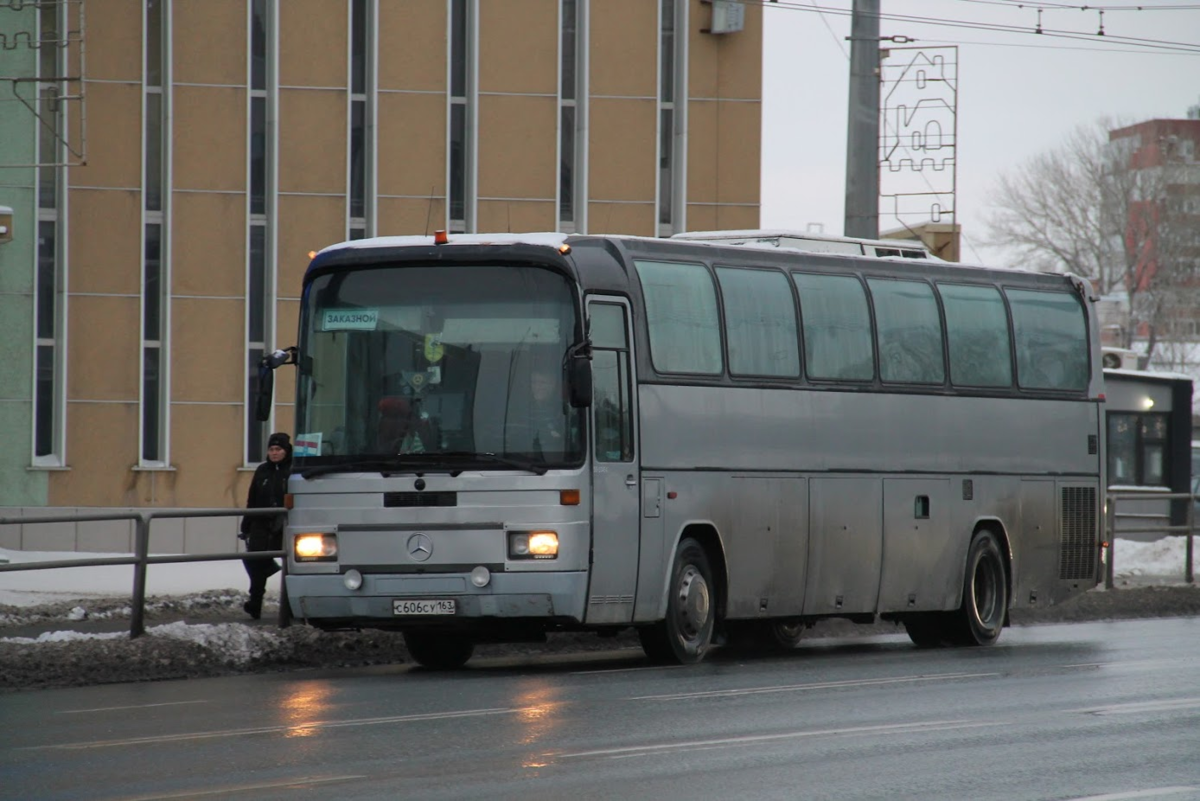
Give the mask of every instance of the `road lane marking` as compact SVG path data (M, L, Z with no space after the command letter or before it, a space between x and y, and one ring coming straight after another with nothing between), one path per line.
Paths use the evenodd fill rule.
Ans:
M345 775L343 776L315 777L305 777L276 782L236 785L232 785L220 788L210 788L202 790L184 791L166 794L158 794L128 798L123 801L149 801L180 798L195 798L209 796L226 796L230 794L274 789L291 788L299 789L315 785L349 781L368 778L366 775Z
M1200 698L1185 698L1157 701L1137 702L1071 710L1076 713L1099 715L1134 714L1145 712L1153 712L1189 709L1200 707Z
M353 719L344 721L316 721L284 725L149 736L110 740L29 746L19 750L80 750L157 743L175 742L278 733L309 733L319 730L402 723L475 717L517 713L519 709L497 708L444 713L432 713L374 718Z
M1107 794L1073 798L1065 801L1123 801L1127 799L1153 798L1190 792L1200 790L1200 787L1192 786L1175 786Z
M910 676L874 679L850 680L788 685L778 685L750 688L665 694L634 697L630 699L639 701L652 700L664 701L751 695L756 694L807 691L811 690L856 687L883 686L896 684L992 677L1001 676L1001 673L991 672L987 673L960 673Z
M168 702L134 705L68 710L63 710L57 711L53 714L81 714L107 712L135 709L147 709L161 707L166 707L184 705L209 703L209 700L194 700L190 701Z
M642 745L557 754L554 758L563 759L594 757L621 758L631 756L690 750L711 749L719 747L743 746L775 741L823 736L868 736L880 734L952 730L1010 725L1011 721L992 721L946 720L899 724L886 724L880 725L779 733Z

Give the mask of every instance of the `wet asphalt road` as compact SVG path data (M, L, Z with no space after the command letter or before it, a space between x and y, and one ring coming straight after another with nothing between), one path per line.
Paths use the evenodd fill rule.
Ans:
M1200 799L1200 617L1010 628L992 649L916 650L903 635L810 641L786 656L755 656L724 651L695 667L651 667L638 651L472 662L466 671L446 675L400 666L105 686L0 695L0 797L18 799L244 798L249 799L879 799Z

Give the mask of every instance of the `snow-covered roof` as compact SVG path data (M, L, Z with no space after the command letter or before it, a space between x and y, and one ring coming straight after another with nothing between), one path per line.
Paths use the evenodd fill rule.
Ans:
M556 232L537 232L531 233L449 234L447 246L458 245L517 245L521 244L557 248L566 242L567 234ZM318 255L342 249L391 248L435 245L434 236L410 235L406 236L386 236L347 241L334 244L321 250Z

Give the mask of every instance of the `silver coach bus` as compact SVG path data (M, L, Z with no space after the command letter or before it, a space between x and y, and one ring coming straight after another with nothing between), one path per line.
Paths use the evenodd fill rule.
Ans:
M286 596L294 618L323 629L380 628L402 631L413 659L427 667L459 668L480 642L538 638L549 632L588 630L608 635L634 626L648 656L657 661L696 663L716 642L790 648L804 629L823 617L895 621L918 646L994 643L1010 609L1058 604L1096 585L1099 574L1104 435L1099 337L1091 289L1077 277L962 266L898 251L886 256L806 252L774 238L665 239L547 234L435 237L380 238L342 243L317 253L305 274L298 346L288 352L297 367L296 444L287 535ZM260 413L268 410L275 359L264 361Z

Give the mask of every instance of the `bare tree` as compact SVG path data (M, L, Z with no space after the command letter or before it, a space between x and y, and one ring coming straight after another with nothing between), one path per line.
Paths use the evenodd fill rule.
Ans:
M1060 147L1037 156L999 179L993 202L998 209L988 221L987 244L1015 251L1029 267L1074 273L1091 280L1099 294L1123 293L1127 298L1129 319L1122 327L1122 345L1130 348L1135 337L1145 337L1148 357L1162 336L1175 337L1170 324L1180 312L1179 302L1194 300L1197 224L1200 219L1179 196L1187 196L1195 164L1172 156L1168 143L1147 140L1144 131L1124 135L1130 128L1119 128L1107 119L1090 126L1082 126L1071 133Z

